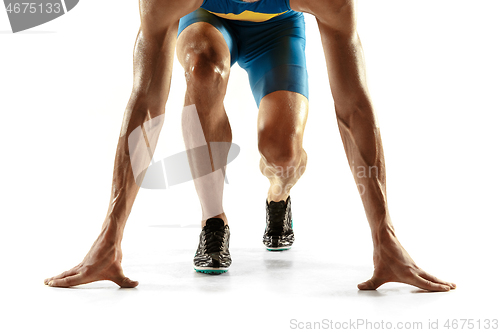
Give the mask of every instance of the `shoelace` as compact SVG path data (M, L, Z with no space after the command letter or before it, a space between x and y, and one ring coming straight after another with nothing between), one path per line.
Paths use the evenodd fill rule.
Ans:
M223 246L224 232L224 228L223 230L217 229L214 230L208 227L205 230L205 245L206 251L207 253L218 252L222 250Z
M279 204L269 204L269 218L268 231L268 235L272 236L277 235L281 235L284 230L284 219L286 211L286 206Z

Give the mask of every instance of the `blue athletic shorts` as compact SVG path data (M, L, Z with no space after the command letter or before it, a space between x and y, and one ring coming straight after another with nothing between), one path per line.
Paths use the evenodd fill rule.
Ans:
M221 18L202 8L199 8L179 20L178 36L187 27L196 22L206 22L212 25L222 33L231 54L231 66L236 62L247 71L254 98L258 108L262 98L269 93L280 90L296 92L301 94L308 98L308 77L305 58L305 26L303 12L290 11L264 22L258 22L240 21Z

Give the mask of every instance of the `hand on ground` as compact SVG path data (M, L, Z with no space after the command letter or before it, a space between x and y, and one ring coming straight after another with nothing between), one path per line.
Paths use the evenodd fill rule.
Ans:
M398 241L394 234L384 236L379 244L375 247L374 254L374 272L372 278L358 285L359 290L375 290L380 286L388 282L397 282L409 284L428 291L448 291L457 287L454 283L447 282L437 278L418 267L407 252Z
M138 281L133 281L124 275L121 265L122 253L121 249L115 245L105 241L101 235L96 241L86 256L81 263L69 270L58 275L44 280L45 284L52 287L69 287L88 283L103 280L108 280L112 281L123 288L132 288L138 285Z

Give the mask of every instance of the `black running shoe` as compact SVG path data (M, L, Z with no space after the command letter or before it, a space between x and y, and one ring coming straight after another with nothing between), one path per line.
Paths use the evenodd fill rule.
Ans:
M266 218L267 222L265 232L263 238L263 242L267 249L271 251L281 251L290 249L294 241L293 223L291 209L291 200L289 195L286 201L275 202L271 201L269 204L266 199Z
M225 226L223 220L219 218L211 218L206 221L206 225L201 231L199 245L193 261L194 265L194 269L198 272L209 274L219 274L227 272L232 262L229 250L229 239L230 235L229 226Z

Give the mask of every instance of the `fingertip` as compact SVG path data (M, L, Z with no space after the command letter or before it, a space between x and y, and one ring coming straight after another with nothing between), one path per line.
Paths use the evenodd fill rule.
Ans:
M373 290L374 288L373 283L370 281L366 281L359 284L358 283L358 288L361 290Z
M135 280L128 279L130 287L131 285L131 287L135 287L140 283L137 281L133 281Z
M123 288L135 288L139 283L138 281L134 281L128 278L125 278L121 284L120 287Z
M445 284L441 284L437 286L438 287L433 290L437 291L450 291L451 287Z

